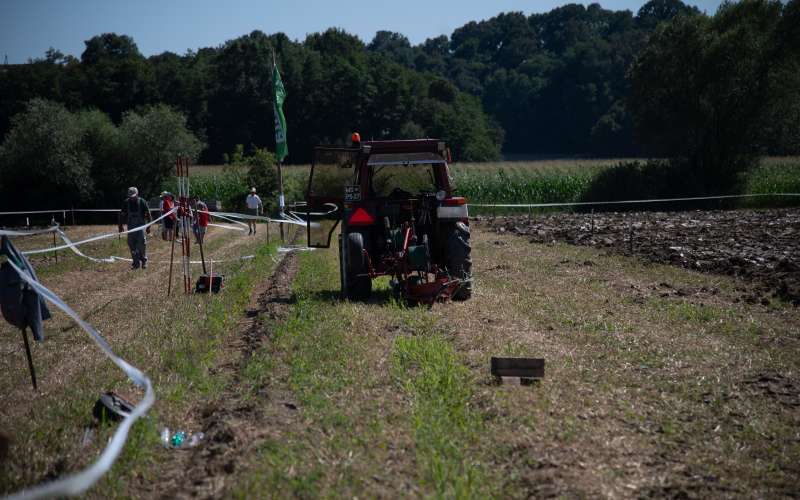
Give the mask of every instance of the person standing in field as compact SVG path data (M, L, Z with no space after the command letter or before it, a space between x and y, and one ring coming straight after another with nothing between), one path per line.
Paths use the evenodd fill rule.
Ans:
M118 220L118 226L119 232L123 232L123 223L127 225L128 232L142 226L151 221L150 211L146 201L138 196L138 189L135 187L130 187L127 192L128 197L123 203ZM146 236L143 230L129 232L127 235L127 241L133 262L131 269L146 268L147 259L146 256ZM150 230L148 225L146 230L149 235Z
M194 207L194 214L193 231L195 235L197 243L201 246L203 244L205 235L207 232L210 216L207 205L196 196L192 199Z
M249 215L258 216L263 212L263 204L261 199L256 193L256 188L252 187L249 194L246 199L247 212ZM248 234L252 235L256 233L256 219L248 219L248 225L250 229Z
M174 230L175 228L177 217L174 212L163 219L163 224L162 239L166 241L171 241L175 236ZM174 208L174 198L172 194L164 190L161 194L162 201L161 204L161 215L166 214Z

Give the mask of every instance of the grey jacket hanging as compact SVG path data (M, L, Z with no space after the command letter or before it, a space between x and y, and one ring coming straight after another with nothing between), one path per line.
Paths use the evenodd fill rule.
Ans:
M21 278L15 269L10 266L6 261L0 265L0 311L7 322L18 328L30 327L34 337L38 341L44 341L43 328L43 320L49 319L51 316L44 299ZM7 236L1 236L0 241L0 255L4 255L18 267L28 271L34 279L38 281L34 269L22 253L15 248Z

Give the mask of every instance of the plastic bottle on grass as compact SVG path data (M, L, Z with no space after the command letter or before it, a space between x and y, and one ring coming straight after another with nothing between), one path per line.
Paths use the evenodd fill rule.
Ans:
M193 433L188 433L184 431L179 431L171 432L169 428L165 427L162 431L161 436L162 445L166 448L179 449L194 447L201 443L204 436L203 432Z

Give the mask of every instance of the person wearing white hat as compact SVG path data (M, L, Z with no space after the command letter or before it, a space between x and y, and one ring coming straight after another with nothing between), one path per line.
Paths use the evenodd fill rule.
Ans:
M249 215L258 216L263 212L263 204L261 199L256 193L256 188L252 187L249 194L246 199L247 212ZM248 219L248 225L250 229L249 234L251 235L256 233L256 219Z
M123 223L127 224L127 230L131 230L144 225L151 220L150 211L146 201L138 196L138 189L135 187L130 187L127 192L128 198L124 201L119 215L118 224L119 233L123 231ZM147 259L146 256L146 238L143 230L129 232L127 235L127 241L133 262L131 269L146 268ZM148 234L150 233L149 225L146 229Z

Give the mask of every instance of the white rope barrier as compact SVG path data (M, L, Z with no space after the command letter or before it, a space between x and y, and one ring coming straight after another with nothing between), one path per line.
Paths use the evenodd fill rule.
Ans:
M220 215L216 215L214 216L228 221L243 227L243 228L247 228L250 227L246 224L240 221L227 217ZM207 213L211 216L212 212L205 212L203 213Z
M695 197L689 197L611 201L581 202L539 203L500 204L482 203L470 203L471 206L480 207L507 207L511 208L518 207L523 208L594 205L633 204L638 204L668 202L711 200L741 198L768 197L799 197L800 193L757 193L755 194L722 195ZM119 212L121 209L54 209L52 210L28 211L12 211L0 212L1 215L51 214L73 212ZM286 219L276 219L268 217L225 212L209 212L210 215L220 217L224 216L275 222L294 223ZM311 215L322 216L335 212L333 210L328 212L312 212ZM294 215L306 213L296 211L286 211ZM159 212L159 208L149 208L151 212Z
M255 220L276 223L282 223L306 226L306 222L304 221L300 222L292 219L279 219L263 216L259 216L247 214L224 212L209 212L213 217L229 218L245 220Z
M0 212L0 215L16 215L37 214L51 214L62 213L72 211L71 209L63 210L65 209L55 209L53 210L29 211L16 211Z
M159 221L179 209L174 207L174 209L155 220L145 225L124 232L110 233L100 235L88 238L74 243L58 226L40 230L22 231L4 230L0 230L0 235L15 236L25 236L55 232L64 241L64 245L34 250L25 251L21 252L26 255L30 255L44 253L64 249L68 249L79 256L98 263L132 262L132 259L113 255L105 258L92 257L82 252L78 247L84 244L104 239L110 238L116 235L126 234L143 230ZM207 260L206 263L220 263L252 259L255 255L248 255L231 259L213 260ZM243 231L242 229L228 225L214 224L208 225L230 230ZM202 261L189 261L190 264L202 264ZM238 224L245 225L237 221L232 221ZM152 262L155 263L167 263L165 262Z
M208 226L217 227L223 229L229 230L233 230L243 232L246 230L240 227L236 227L229 225L223 224L209 223Z
M20 231L16 230L4 230L0 229L0 235L13 236L29 236L41 234L46 234L52 232L56 232L59 230L58 226L54 226L47 228L43 229L29 230Z
M178 210L178 208L176 207L154 220L144 225L135 228L120 232L108 233L88 238L74 243L53 247L21 252L26 255L29 255L52 252L59 250L70 248L72 246L77 246L92 242L110 238L121 235L145 230L159 221ZM9 231L0 230L0 235L7 234Z
M25 281L47 300L63 311L80 325L102 350L129 378L133 383L145 390L145 396L122 421L106 447L96 461L81 472L47 483L12 494L8 500L27 500L78 495L83 493L98 481L111 467L120 454L132 425L147 412L155 401L155 394L150 380L143 372L115 354L106 340L88 323L83 320L79 315L54 293L36 281L25 271L19 268L9 259L9 263Z
M90 256L85 254L78 248L76 244L71 241L63 231L59 231L58 234L75 254L79 256L98 263L132 262L132 258L121 257L112 255L106 258L99 258ZM206 263L221 263L253 259L255 255L248 255L230 259L212 260L206 260ZM189 262L190 264L197 265L204 263L199 260L194 260ZM164 264L169 263L166 261L154 261L150 264ZM172 265L178 265L181 263L173 262Z
M754 194L726 195L695 197L673 198L654 199L613 201L582 202L546 203L516 204L489 204L469 203L469 206L478 207L519 208L554 207L601 205L634 204L660 203L665 202L690 201L713 200L740 198L769 197L799 197L800 193L769 193L765 194Z

